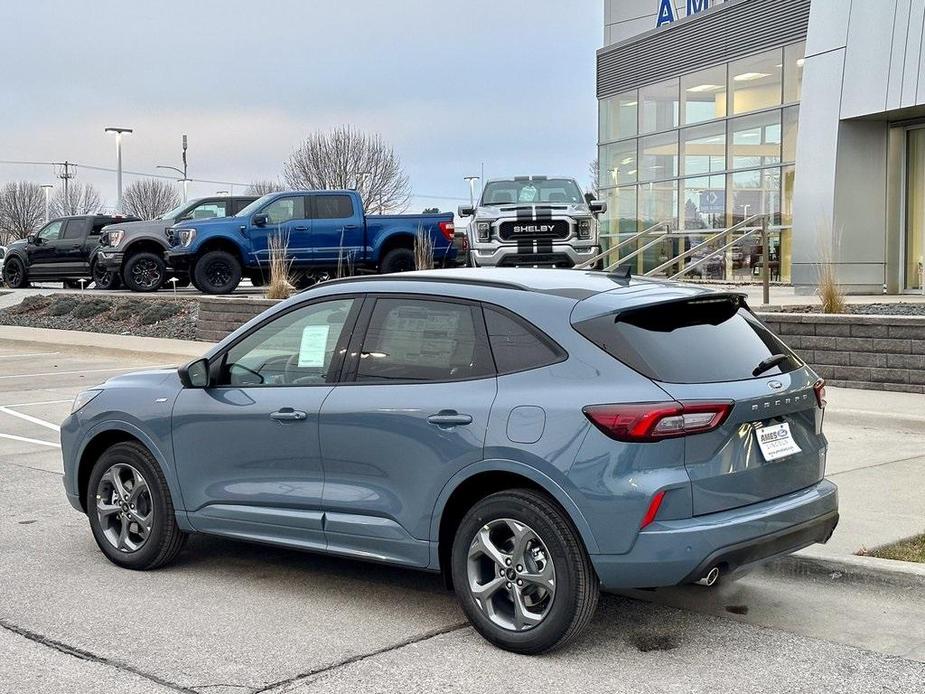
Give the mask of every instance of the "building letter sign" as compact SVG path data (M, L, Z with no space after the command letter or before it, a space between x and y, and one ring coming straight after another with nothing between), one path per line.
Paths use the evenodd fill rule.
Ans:
M673 22L675 20L674 11L670 0L660 0L660 4L658 13L657 28L665 24Z
M675 11L671 0L659 0L659 6L657 18L657 28L675 21ZM687 17L701 12L709 8L710 0L686 0L686 5Z

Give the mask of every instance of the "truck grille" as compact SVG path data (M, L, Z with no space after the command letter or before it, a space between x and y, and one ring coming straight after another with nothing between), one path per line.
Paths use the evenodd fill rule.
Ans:
M501 240L506 241L522 239L563 239L569 237L570 229L568 220L545 220L523 219L502 222L499 226L499 236Z

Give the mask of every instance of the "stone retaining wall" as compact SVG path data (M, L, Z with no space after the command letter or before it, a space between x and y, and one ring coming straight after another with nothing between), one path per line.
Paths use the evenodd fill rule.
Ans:
M760 318L823 377L830 385L857 388L899 391L925 394L925 317L910 316L826 315L815 313L758 313ZM217 342L238 327L277 302L265 299L205 297L201 299L196 339Z
M840 315L774 313L758 313L761 320L817 371L830 385L855 388L925 393L925 317L845 314Z
M278 302L279 301L257 298L238 298L204 297L199 299L200 304L197 325L197 339L210 342L218 342L230 333L252 318Z

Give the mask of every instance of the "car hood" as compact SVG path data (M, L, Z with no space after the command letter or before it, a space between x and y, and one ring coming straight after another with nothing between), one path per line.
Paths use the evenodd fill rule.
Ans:
M7 246L7 252L15 248L21 248L27 246L27 242L24 238L10 242Z
M127 222L115 223L103 227L103 231L110 231L118 229L126 231L128 233L135 234L141 232L155 231L161 233L175 223L172 219L157 219L153 220L147 220Z
M186 228L204 229L207 228L217 228L225 225L234 226L239 226L242 222L241 218L233 217L221 217L202 219L188 219L174 224L171 228L175 229Z
M504 219L516 219L521 218L525 215L544 214L548 212L555 216L590 216L591 212L587 204L553 203L528 204L520 203L506 203L499 205L483 205L478 208L475 216L481 219L487 218Z
M133 388L146 387L158 389L175 385L177 389L181 387L177 368L167 367L129 373L112 377L99 387L104 389L129 387Z

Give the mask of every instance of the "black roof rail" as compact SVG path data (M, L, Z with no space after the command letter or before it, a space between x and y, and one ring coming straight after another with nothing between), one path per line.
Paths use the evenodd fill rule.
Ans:
M362 275L328 280L300 291L305 292L320 285L327 286L334 284L340 284L357 283L367 281L385 281L392 282L397 281L471 285L525 291L529 289L525 286L517 283L497 280L486 280L475 278L464 278L456 276L420 276L396 274L383 274Z

